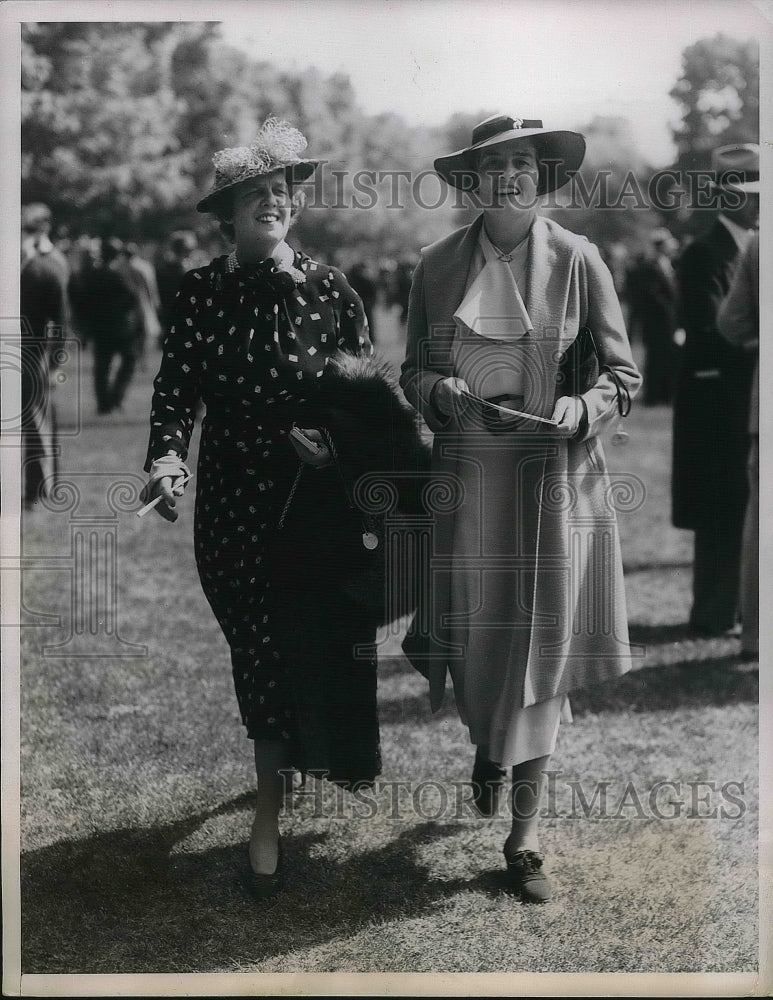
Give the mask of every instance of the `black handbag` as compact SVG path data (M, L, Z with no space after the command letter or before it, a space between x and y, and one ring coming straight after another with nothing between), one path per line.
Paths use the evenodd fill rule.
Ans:
M586 326L580 329L577 336L565 353L560 364L557 382L562 395L582 395L593 387L602 373L608 374L616 387L618 413L620 418L628 417L631 407L631 398L628 390L613 367L603 363L590 327Z

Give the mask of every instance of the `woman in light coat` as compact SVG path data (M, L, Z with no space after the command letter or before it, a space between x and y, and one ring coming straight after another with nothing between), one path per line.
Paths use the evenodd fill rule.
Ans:
M618 676L631 668L621 560L615 516L616 494L608 478L599 433L613 424L640 384L610 273L592 243L537 215L538 198L566 183L584 157L585 141L578 133L543 129L542 123L497 115L475 127L470 147L435 161L435 169L449 184L475 193L483 212L474 223L424 249L413 279L401 387L434 433L433 469L447 492L436 512L429 587L405 640L406 655L429 680L432 709L439 709L449 672L458 709L477 751L472 776L475 803L484 815L494 815L506 768L513 766L512 827L504 846L509 881L525 901L544 901L552 896L538 841L539 801L561 718L569 719L567 691ZM594 345L599 364L589 384L581 384L580 364ZM513 411L543 419L511 416Z

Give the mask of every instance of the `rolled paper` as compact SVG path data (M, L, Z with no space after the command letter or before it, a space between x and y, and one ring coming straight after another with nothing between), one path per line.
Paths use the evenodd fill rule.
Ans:
M150 511L156 507L160 503L163 498L163 494L159 494L157 497L144 506L137 512L136 516L142 518ZM192 474L184 478L176 484L175 489L180 486L185 485L192 478Z

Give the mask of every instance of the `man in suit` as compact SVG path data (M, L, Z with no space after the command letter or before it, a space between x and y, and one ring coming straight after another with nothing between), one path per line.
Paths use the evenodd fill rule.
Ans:
M720 635L733 629L737 620L743 524L748 492L746 475L749 395L753 363L747 352L723 339L717 327L717 312L731 282L734 268L759 217L759 147L752 144L725 146L714 151L712 158L719 213L710 230L686 249L677 268L685 339L674 407L672 519L675 526L695 532L693 598L689 624L696 635Z
M371 343L375 343L375 324L373 312L377 298L377 286L369 266L364 261L359 261L348 270L348 277L350 285L358 294L362 300L369 329Z
M630 308L630 328L640 333L646 354L643 389L645 406L669 404L672 398L676 359L675 355L674 334L677 328L677 288L672 262L678 243L667 229L656 229L650 237L651 249L631 270L626 280L626 295Z
M162 332L159 314L161 303L157 283L156 270L152 263L141 256L138 245L134 242L127 242L119 259L123 261L123 270L134 290L140 304L141 324L139 346L139 364L144 368L145 347L149 343L156 345Z
M22 320L21 395L22 480L23 502L26 509L30 509L53 489L58 451L55 410L51 392L51 377L57 365L57 349L65 339L69 321L67 286L69 269L66 259L50 240L51 212L43 203L31 203L22 208L20 299Z
M157 287L160 300L159 316L161 324L160 339L162 343L169 328L174 307L175 297L185 274L199 263L195 258L198 242L194 232L181 230L173 233L170 239L169 248L156 269Z
M134 286L127 277L119 262L123 248L119 240L113 238L102 241L100 262L84 276L79 295L82 328L94 349L94 383L98 414L107 414L120 408L134 373L142 337L142 321L141 304ZM119 359L117 370L110 374L115 357Z

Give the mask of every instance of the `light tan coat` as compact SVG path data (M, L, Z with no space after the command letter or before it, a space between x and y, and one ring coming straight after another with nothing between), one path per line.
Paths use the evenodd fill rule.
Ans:
M631 663L616 510L641 503L643 488L634 474L610 483L599 433L617 419L616 390L606 373L583 395L588 425L580 439L563 440L543 434L492 435L483 428L446 419L429 402L436 381L454 374L452 351L455 328L453 314L464 296L483 218L422 251L411 291L406 357L400 380L406 395L434 431L433 468L440 484L447 483L450 493L436 509L431 564L431 583L403 645L413 664L429 678L432 710L441 707L447 670L451 670L458 701L465 684L483 685L493 713L502 714L502 703L517 709L626 672ZM561 359L584 325L590 326L604 363L613 366L632 396L640 385L611 276L594 245L551 221L537 217L530 238L524 299L534 330L526 336L531 380L524 408L549 417L556 398L566 392L558 382ZM459 603L452 593L461 573L477 584L481 613L464 621L448 617ZM487 663L466 665L465 636ZM500 582L490 585L495 601L487 600L487 576ZM502 573L511 573L514 587L502 586Z

